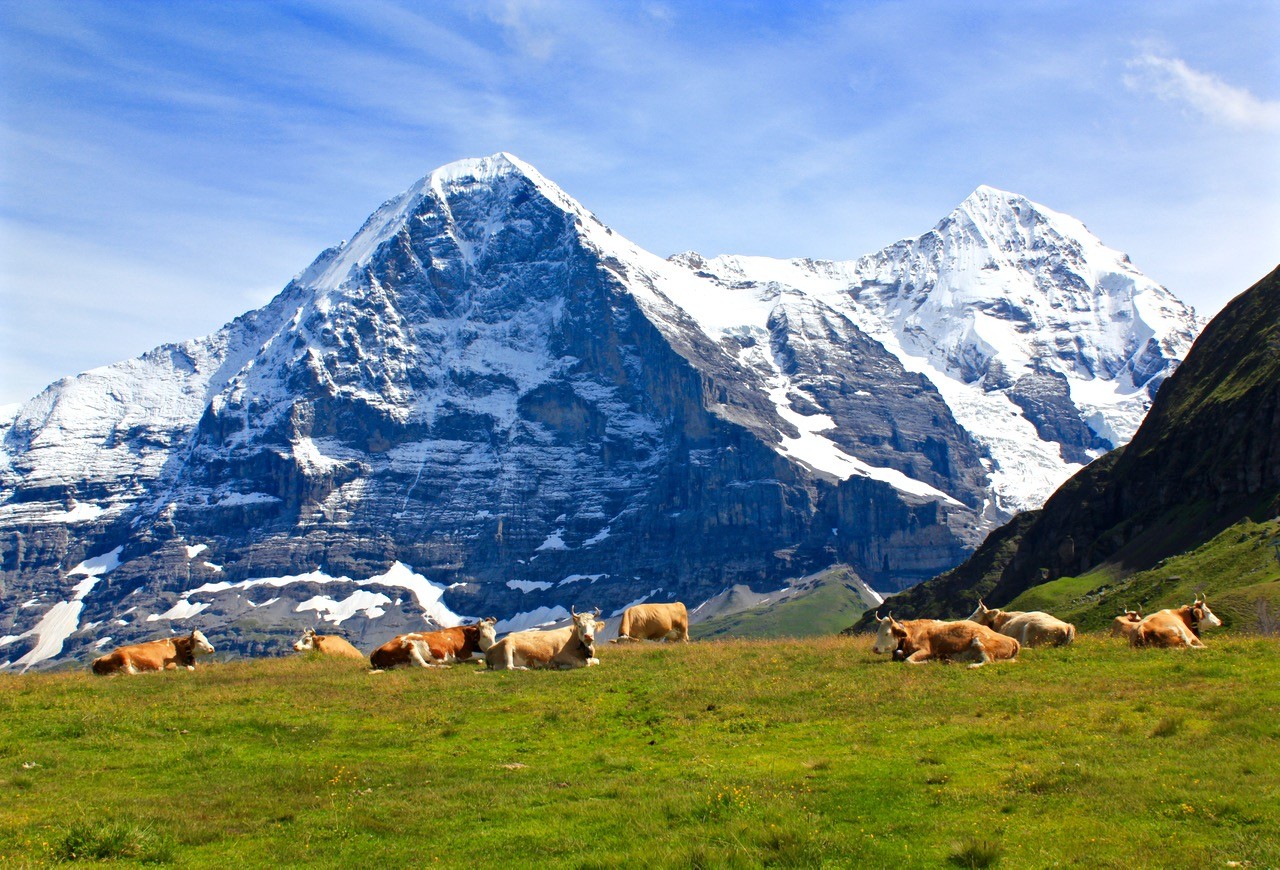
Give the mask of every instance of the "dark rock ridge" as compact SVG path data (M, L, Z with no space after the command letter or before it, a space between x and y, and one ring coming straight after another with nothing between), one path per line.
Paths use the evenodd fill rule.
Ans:
M765 589L839 560L880 591L903 589L960 562L996 520L988 448L956 419L932 378L908 368L840 299L755 279L735 284L635 248L532 169L506 154L444 166L380 207L350 242L327 250L265 307L230 322L218 332L54 383L0 428L0 667L44 666L173 630L201 627L222 653L278 653L301 626L327 620L364 648L424 624L495 614L511 629L557 619L573 605L614 612L639 599L703 601L737 585ZM1017 392L1052 442L1084 451L1093 444L1062 384L1048 374ZM699 301L716 293L759 318L717 326Z
M1006 603L1027 589L1064 576L1076 576L1106 563L1122 574L1151 568L1163 559L1198 547L1247 515L1259 521L1280 514L1280 268L1234 299L1208 324L1177 371L1160 388L1151 411L1131 442L1092 463L1062 486L1039 511L1027 511L991 534L967 562L887 601L884 608L903 618L926 616L959 617L971 613L979 597L994 605ZM854 628L870 626L867 616Z

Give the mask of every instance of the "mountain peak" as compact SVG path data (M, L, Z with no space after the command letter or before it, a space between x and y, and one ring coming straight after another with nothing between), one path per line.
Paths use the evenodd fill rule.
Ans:
M419 179L401 194L386 201L372 214L352 238L324 251L295 280L318 289L335 289L350 277L353 271L365 267L383 244L396 235L410 218L421 210L425 200L434 200L449 211L451 199L459 195L469 195L478 190L502 198L509 198L515 186L523 182L531 184L548 200L565 212L581 217L591 217L590 213L565 192L530 165L508 152L499 152L486 157L460 159L440 167Z

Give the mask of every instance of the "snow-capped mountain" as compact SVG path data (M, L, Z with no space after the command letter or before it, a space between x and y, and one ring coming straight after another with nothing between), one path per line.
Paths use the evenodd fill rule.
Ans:
M840 559L880 590L902 589L957 563L1010 511L1035 505L1083 462L1132 435L1158 383L1182 358L1198 326L1191 312L1073 220L1016 196L982 187L929 233L852 262L649 254L617 234L530 166L505 153L440 168L379 208L350 241L325 251L270 303L210 335L59 381L0 423L0 666L23 668L195 623L233 650L269 651L299 625L325 618L370 644L412 626L494 614L509 628L555 620L575 604L615 610L648 597L704 601L732 584L771 584Z

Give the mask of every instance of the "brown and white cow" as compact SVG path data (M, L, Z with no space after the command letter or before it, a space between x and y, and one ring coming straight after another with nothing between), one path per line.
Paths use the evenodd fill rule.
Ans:
M379 670L413 664L422 667L443 667L453 663L471 660L476 653L483 653L491 648L496 638L495 626L498 621L494 616L469 625L427 632L414 632L398 636L387 642L371 653L369 659L372 669Z
M95 674L108 675L119 673L135 674L148 671L170 670L184 667L188 670L194 670L196 657L213 653L214 649L202 632L196 629L189 636L167 638L121 647L94 660L91 667Z
M1198 598L1191 604L1175 609L1165 609L1147 616L1139 623L1130 636L1132 646L1178 647L1201 648L1205 647L1199 636L1202 627L1216 627L1222 624L1220 620L1210 609L1206 602Z
M1115 617L1112 623L1110 635L1114 637L1123 637L1128 641L1142 620L1143 616L1140 608L1136 611L1126 609L1122 614Z
M618 635L612 642L617 643L647 640L679 640L688 643L688 615L685 605L679 601L672 603L650 603L633 605L625 610L620 621Z
M1031 647L1046 645L1059 646L1067 645L1075 641L1076 627L1042 611L1006 611L987 607L980 599L977 608L968 619L1019 641L1022 646Z
M337 635L320 635L314 629L306 628L302 637L293 646L294 650L300 652L314 651L322 654L364 660L365 655L345 639Z
M549 668L568 669L598 665L594 647L595 633L605 626L596 620L601 612L598 607L592 612L578 613L571 608L572 624L562 628L549 630L530 630L511 633L489 648L485 654L489 670L526 670L532 668Z
M909 625L895 621L891 615L883 620L877 617L882 627L887 624L889 632L897 642L895 650L900 649L904 661L913 664L923 664L932 659L947 661L973 661L969 668L977 668L996 660L1015 660L1020 650L1019 642L990 628L968 620L941 622L934 620L915 620Z

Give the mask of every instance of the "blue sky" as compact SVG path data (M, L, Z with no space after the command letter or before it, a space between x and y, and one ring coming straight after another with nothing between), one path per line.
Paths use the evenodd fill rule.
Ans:
M742 2L197 2L0 1L0 403L24 400L58 377L139 354L159 343L202 335L271 297L323 248L351 234L377 205L441 163L506 150L525 158L619 232L651 250L851 258L926 231L981 183L1016 191L1074 216L1206 316L1275 266L1280 250L1280 4L1269 2Z

